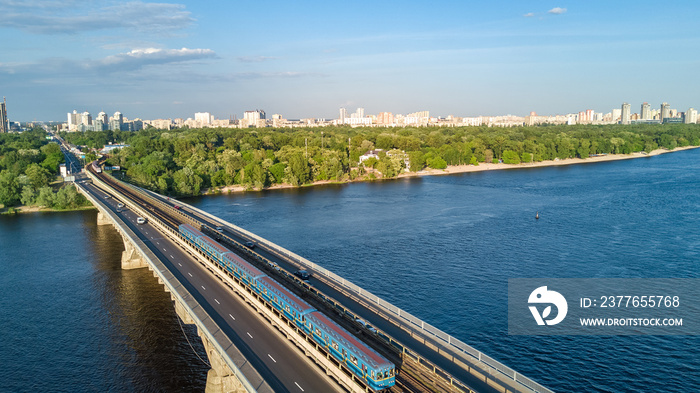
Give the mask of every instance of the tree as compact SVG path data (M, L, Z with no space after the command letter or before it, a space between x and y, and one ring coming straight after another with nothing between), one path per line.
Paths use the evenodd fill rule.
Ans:
M28 177L29 185L34 189L32 190L37 190L44 186L48 186L50 182L53 177L51 173L45 168L35 163L28 166L24 174Z
M409 168L411 172L417 172L422 170L425 166L425 157L422 151L412 151L408 153L409 159Z
M511 150L504 150L502 154L503 163L508 164L519 164L520 162L520 158L516 152Z
M285 169L288 181L295 186L301 185L309 182L311 178L310 175L310 170L309 163L304 157L301 153L295 153L290 156L287 168Z
M200 188L203 182L203 180L199 175L195 174L191 168L186 167L182 169L177 171L176 171L173 177L175 191L182 195L198 195L200 192Z
M274 183L281 183L283 180L285 170L285 166L286 167L284 163L276 163L269 167L268 170L272 176L274 178L272 179Z
M22 188L21 198L20 200L22 204L22 205L29 206L34 204L36 197L36 193L34 189L29 185L27 185Z
M444 169L448 166L447 165L446 161L439 156L435 156L427 160L427 164L430 168L437 169Z
M36 204L39 206L43 206L49 208L53 207L54 203L54 194L51 188L47 186L42 188L38 190L38 195L36 199Z
M3 170L0 174L0 202L6 207L15 205L20 202L21 197L20 192L20 187L16 177L13 173L8 170Z

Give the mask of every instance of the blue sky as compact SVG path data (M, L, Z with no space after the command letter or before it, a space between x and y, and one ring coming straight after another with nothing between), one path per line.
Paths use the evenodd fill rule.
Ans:
M231 1L131 2L96 0L0 0L0 95L7 97L10 121L63 120L72 109L94 113L122 111L127 117L143 119L193 117L194 112L209 111L218 118L241 117L244 110L263 109L269 114L280 113L286 118L337 117L339 107L364 107L367 114L387 111L400 114L429 109L432 115L472 116L506 114L560 114L589 109L606 112L626 101L638 112L643 100L656 107L665 100L680 111L700 106L698 71L700 67L700 2L564 0L550 1L366 1L342 2L302 1Z

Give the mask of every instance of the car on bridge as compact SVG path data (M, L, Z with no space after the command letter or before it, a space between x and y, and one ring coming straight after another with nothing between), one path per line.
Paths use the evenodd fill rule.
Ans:
M304 270L298 270L294 272L294 275L298 277L302 280L306 281L310 279L311 275L308 271Z
M255 248L256 245L255 242L249 241L245 243L245 246L251 249Z
M138 217L137 220L137 224L144 224L146 223L146 219L142 217Z

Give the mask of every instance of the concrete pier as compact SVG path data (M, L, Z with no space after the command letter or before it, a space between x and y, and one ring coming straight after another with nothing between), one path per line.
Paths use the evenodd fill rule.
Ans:
M123 240L125 249L122 253L122 257L121 262L122 269L132 269L143 268L148 266L138 250L134 247L132 243L122 235Z

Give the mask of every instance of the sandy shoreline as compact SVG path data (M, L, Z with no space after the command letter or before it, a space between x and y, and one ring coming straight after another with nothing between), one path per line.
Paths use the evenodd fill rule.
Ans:
M685 147L679 147L672 150L664 149L656 149L649 153L614 154L592 157L586 159L576 158L572 158L560 160L547 160L539 162L515 164L491 163L480 163L478 166L470 165L448 166L445 170L437 169L427 169L417 172L402 173L397 178L406 178L424 176L444 175L495 170L507 170L569 165L593 163L648 157L679 151L700 148L700 146L687 146ZM294 186L290 184L278 184L262 189L267 190L307 187L329 184L344 184L362 181L371 181L364 179L344 182L330 181L318 181L311 184L299 186ZM234 193L249 191L262 191L260 190L251 190L244 186L236 185L214 190L207 190L203 195Z
M582 164L630 159L654 156L662 154L691 149L699 148L700 146L687 146L677 148L673 150L661 149L656 149L649 153L615 154L610 154L602 156L590 157L586 159L576 158L572 158L560 160L547 160L539 162L515 164L507 164L481 163L477 166L470 165L450 166L444 170L432 169L427 169L419 172L411 173L401 173L398 178L421 176L441 175L484 171L495 170L519 169Z

